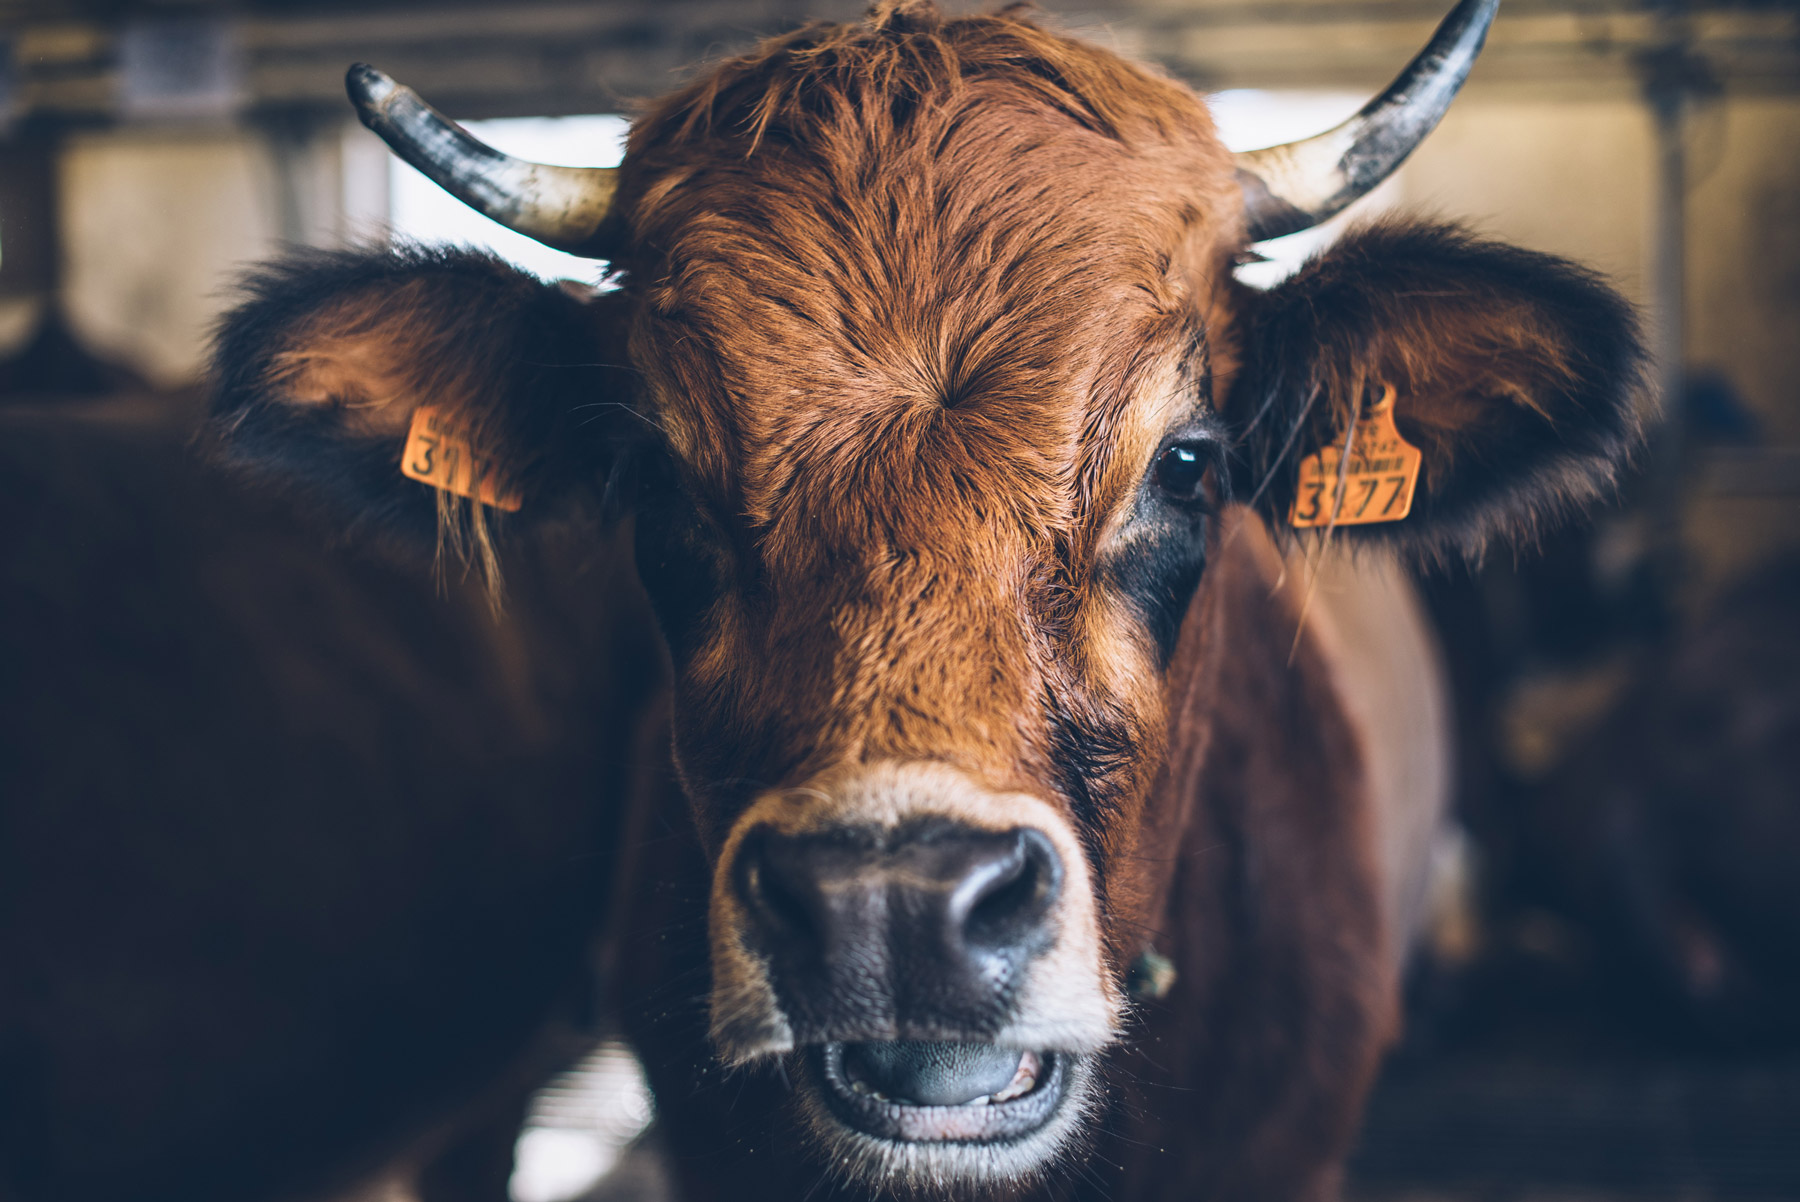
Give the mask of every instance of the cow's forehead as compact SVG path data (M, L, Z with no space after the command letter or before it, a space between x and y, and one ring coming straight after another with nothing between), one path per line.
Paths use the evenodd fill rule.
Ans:
M1041 535L1076 528L1096 495L1135 405L1167 396L1174 364L1194 347L1235 244L1237 213L1228 164L1196 104L1179 137L1145 124L1133 136L1094 127L1002 80L979 79L912 110L902 129L856 105L809 127L810 140L770 139L734 155L661 152L669 175L642 186L658 207L639 221L660 256L647 270L637 358L652 365L658 404L681 453L753 528L803 521L817 539L820 519L842 518L847 540L867 537L869 518L857 501L884 511L883 536L906 542L907 514L918 515L921 540L940 538L945 521L977 521Z

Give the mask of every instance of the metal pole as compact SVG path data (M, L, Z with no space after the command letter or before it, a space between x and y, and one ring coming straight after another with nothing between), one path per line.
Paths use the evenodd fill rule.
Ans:
M1682 540L1683 498L1687 456L1686 439L1684 331L1687 179L1686 132L1695 97L1708 86L1706 67L1691 51L1692 36L1683 0L1665 0L1657 5L1659 43L1642 58L1645 96L1654 122L1657 160L1652 237L1651 342L1656 403L1648 469L1651 560L1664 613L1678 601L1683 581L1685 557Z

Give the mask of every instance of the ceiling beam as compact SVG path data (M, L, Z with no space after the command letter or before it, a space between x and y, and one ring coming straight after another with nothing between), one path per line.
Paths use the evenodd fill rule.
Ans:
M623 110L675 87L700 64L813 17L851 19L864 9L863 0L539 0L515 5L409 11L390 2L348 14L216 16L229 27L240 78L234 106L343 112L342 71L352 61L371 61L456 116L550 115ZM1276 87L1371 89L1383 85L1426 39L1445 5L1414 0L1120 0L1116 3L1047 0L1048 20L1165 66L1199 88ZM1669 28L1640 6L1507 0L1474 79L1475 88L1522 87L1569 96L1639 89L1646 57L1667 41ZM12 112L82 122L123 121L121 45L138 22L66 19L24 21L7 40L15 61ZM1683 19L1692 50L1727 91L1758 93L1800 92L1800 7L1782 5L1694 11Z

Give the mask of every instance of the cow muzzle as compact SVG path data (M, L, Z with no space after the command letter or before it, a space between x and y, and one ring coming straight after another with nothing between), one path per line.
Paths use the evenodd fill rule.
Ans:
M736 1064L793 1051L807 1118L844 1164L942 1179L992 1176L997 1146L1018 1150L1015 1178L1052 1152L1075 1121L1092 1068L1085 1061L1113 1038L1119 1002L1101 959L1096 904L1084 850L1063 814L1031 796L989 793L942 765L885 765L763 796L733 826L715 876L713 906L713 1033L723 1058ZM989 1170L961 1171L962 1160Z
M1003 1026L1033 962L1053 945L1064 870L1051 840L1033 827L990 832L939 819L923 821L892 831L866 827L788 836L766 826L752 829L737 852L734 882L747 922L746 938L766 959L771 982L788 1022L801 1042L888 1035L911 1039L994 1037Z

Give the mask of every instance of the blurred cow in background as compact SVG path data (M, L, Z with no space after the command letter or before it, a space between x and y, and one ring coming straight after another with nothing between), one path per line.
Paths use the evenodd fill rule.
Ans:
M232 1199L313 1195L346 1185L402 1152L423 1158L453 1142L472 1107L518 1116L522 1095L582 1045L589 946L609 900L632 759L664 668L631 619L642 600L584 569L593 549L536 542L512 555L508 613L496 618L480 588L437 589L428 573L322 547L318 529L196 464L190 448L199 405L154 397L93 404L0 408L0 494L14 522L0 557L0 714L0 1199ZM434 1182L426 1197L465 1197L469 1181ZM504 1189L511 1136L485 1186Z
M1603 701L1587 722L1563 720L1565 748L1515 799L1519 859L1536 872L1539 900L1574 922L1606 1005L1651 1035L1739 1051L1794 1046L1800 993L1800 890L1790 866L1800 832L1800 564L1790 556L1749 575L1689 617L1563 686L1570 694L1601 679Z

